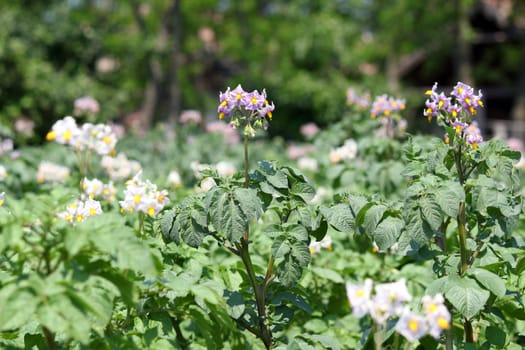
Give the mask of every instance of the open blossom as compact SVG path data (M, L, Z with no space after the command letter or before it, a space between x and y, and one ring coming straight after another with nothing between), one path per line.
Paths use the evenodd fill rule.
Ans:
M134 160L129 160L124 153L118 153L115 158L108 155L102 157L101 161L101 165L105 170L109 176L111 180L115 181L119 181L126 180L132 177L132 175L137 173L141 171L141 167L140 163Z
M422 298L423 309L425 312L427 322L429 326L429 330L428 333L435 338L439 338L441 333L445 330L450 329L451 325L451 317L450 313L444 303L444 299L441 294L437 294L434 296L429 296L427 295Z
M483 142L483 138L480 130L476 122L475 121L466 127L465 131L465 135L467 143L471 145L476 150L479 144L479 143Z
M70 223L73 224L85 221L89 217L99 215L102 213L102 210L99 202L90 198L85 201L78 200L68 205L65 211L58 213L57 217Z
M95 178L91 180L85 177L82 181L81 187L84 192L89 198L93 199L97 197L101 197L107 202L112 202L116 197L116 189L111 180L108 184L105 184L101 181Z
M70 172L69 168L47 161L42 161L39 165L37 173L37 182L40 183L48 182L55 183L64 183L69 176Z
M376 97L372 105L370 112L372 119L380 116L384 116L388 117L392 114L400 111L406 109L406 101L403 99L396 99L385 94Z
M207 177L203 179L202 180L198 189L197 190L197 191L206 192L210 190L212 188L216 186L216 184L215 180L211 177Z
M347 297L352 308L352 313L355 317L360 318L364 316L369 313L370 306L371 300L371 295L373 283L372 279L366 279L363 285L357 284L353 284L349 282L346 283L346 289Z
M158 190L156 185L151 183L150 180L142 181L142 172L141 171L126 183L126 188L124 192L124 200L120 201L121 211L124 212L128 211L131 212L139 211L153 217L159 213L169 201L167 197L168 194L166 190Z
M452 96L455 96L456 100L460 103L464 110L469 111L472 115L476 115L479 108L483 107L483 103L481 99L483 95L479 89L478 91L478 95L474 95L474 89L468 85L462 82L458 82L451 93Z
M225 176L223 177L229 176L233 176L231 175L235 174L236 170L235 166L231 162L225 161L219 161L215 166L216 169L219 176Z
M256 128L268 129L268 120L272 120L275 105L267 101L267 95L265 89L261 92L254 90L250 92L245 91L239 83L232 91L228 86L227 91L219 93L219 105L216 112L219 114L219 119L230 118L230 125L236 128L242 125L245 135L254 136Z
M297 160L298 166L300 169L313 171L317 171L318 169L318 164L317 159L309 157L302 157Z
M309 249L311 254L317 253L321 253L320 252L322 248L329 250L332 250L332 240L330 236L329 235L325 235L321 241L311 241L309 245Z
M423 316L418 315L406 308L402 313L395 327L396 332L397 332L406 338L410 342L414 342L422 337L427 334L428 330L428 324Z
M354 159L357 154L357 143L353 139L349 139L344 142L343 146L333 149L329 153L329 158L332 163L336 164L344 160Z
M117 136L109 125L85 123L79 127L72 116L67 116L57 122L52 126L52 130L45 136L48 141L53 141L71 146L78 151L91 150L101 155L104 155L112 153L117 142Z

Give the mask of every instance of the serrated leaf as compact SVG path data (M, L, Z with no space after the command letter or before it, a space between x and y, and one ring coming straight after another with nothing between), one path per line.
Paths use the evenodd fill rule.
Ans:
M468 270L468 274L472 276L483 286L495 295L500 297L505 295L506 291L505 281L497 275L487 270L480 268L472 268Z
M298 263L291 254L287 254L281 262L277 265L277 269L276 273L279 280L283 285L287 287L293 287L300 278L302 274L302 269L301 264Z
M420 206L421 214L422 212L422 217L429 225L432 230L437 230L440 228L442 221L442 216L441 212L440 207L432 198L428 197L422 197L418 202Z
M284 172L279 170L277 170L275 174L266 176L266 179L269 184L278 189L288 189L288 178Z
M313 199L315 195L315 189L310 184L301 182L297 182L292 185L290 192L295 195L300 197L305 201L307 202Z
M329 225L341 232L350 233L354 232L355 217L350 208L348 204L341 203L329 208L327 207L321 207L320 209L321 213L326 219Z
M404 222L401 219L389 216L379 223L373 232L371 237L376 243L380 250L385 250L389 248L397 242L398 237L399 237L404 226Z
M310 263L311 257L310 251L307 243L303 241L295 241L291 244L291 248L290 253L301 267L306 267Z
M173 240L173 232L172 234L173 227L175 223L176 211L173 209L165 211L164 211L160 220L160 225L161 231L163 235L164 236Z
M383 205L375 205L367 210L365 216L364 214L364 219L363 224L366 234L373 234L378 224L382 220L383 216L387 209L387 207Z
M272 244L271 250L272 254L276 259L284 256L289 253L290 249L291 249L290 244L286 236L284 235L280 235L276 237L275 237Z
M248 221L253 222L257 220L261 216L262 212L262 205L261 201L257 195L256 191L252 189L242 188L235 188L234 193L235 199L237 200L242 211Z
M482 310L490 295L488 291L480 287L476 281L467 277L460 278L449 278L446 284L445 298L466 318L470 320Z
M438 188L434 190L434 195L435 201L439 206L444 213L449 216L454 218L457 216L459 209L459 203L465 201L465 193L462 186L459 183L451 181L444 181Z

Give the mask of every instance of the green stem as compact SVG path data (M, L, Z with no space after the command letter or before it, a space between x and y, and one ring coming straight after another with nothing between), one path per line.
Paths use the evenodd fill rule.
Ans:
M176 339L182 350L186 350L189 349L189 344L188 340L183 337L182 331L180 327L180 320L179 320L172 316L170 316L170 320L172 324L172 326L176 334Z
M144 224L145 216L146 215L142 212L140 212L138 213L139 217L138 235L138 237L142 236L142 232Z
M55 341L55 337L54 333L50 331L47 327L43 326L43 330L49 350L56 350L58 349L57 345Z
M465 202L460 202L459 206L459 210L457 218L459 241L460 252L461 262L460 274L463 275L467 270L469 266L468 261L468 255L466 239L467 235L465 225L466 227L465 216Z
M474 344L474 334L472 325L470 321L470 320L465 319L464 323L465 339L466 343L469 343Z
M245 183L245 187L248 188L249 186L249 166L248 147L248 136L246 135L244 135L244 169Z
M374 323L374 346L375 350L382 350L382 341L383 343L382 335L380 329L380 325L379 325L376 323Z
M268 321L268 317L266 312L265 297L265 283L258 285L249 251L248 241L243 239L238 249L242 260L245 266L252 288L254 291L258 314L258 320L260 337L267 349L271 348L273 342L271 329Z

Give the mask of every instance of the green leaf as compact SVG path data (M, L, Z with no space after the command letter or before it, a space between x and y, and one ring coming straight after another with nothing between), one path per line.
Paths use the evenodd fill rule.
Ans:
M337 272L331 269L318 267L311 267L309 270L316 275L324 279L330 280L331 281L335 283L344 283L344 280L341 275Z
M348 204L341 203L329 208L327 207L321 207L320 210L322 214L327 220L328 224L340 232L351 233L354 231L355 217L350 208Z
M366 233L370 235L375 231L376 227L383 217L383 216L387 209L387 207L383 205L374 205L366 211L364 216L363 225ZM361 216L361 210L358 215Z
M297 182L292 185L290 192L295 195L300 197L306 202L307 202L313 199L315 195L315 190L310 184L301 182Z
M459 203L465 201L465 192L462 187L458 182L450 181L445 181L441 183L440 182L440 186L434 190L434 194L436 202L444 213L451 217L455 218L458 214L459 208Z
M515 295L505 295L505 296L497 298L494 303L493 306L498 308L508 317L512 319L525 320L525 308L521 300L521 298Z
M37 306L38 298L29 288L19 288L13 284L8 285L3 285L0 289L0 305L2 305L2 312L0 312L0 331L4 331L21 327L32 319Z
M173 209L169 210L167 210L163 212L160 220L160 226L162 234L166 237L172 239L170 240L175 240L172 231L175 223L176 211Z
M341 349L341 346L338 341L330 336L326 335L313 335L309 338L314 341L320 343L326 349L330 349L337 350Z
M502 348L505 346L506 340L506 332L500 328L492 326L488 326L486 329L485 337L489 343L493 344L497 347Z
M490 295L488 291L481 288L476 281L468 277L454 278L450 277L446 285L445 297L465 318L470 320L481 311Z
M472 268L468 270L468 274L472 276L483 286L495 295L501 297L505 295L506 291L505 281L497 275L487 270L480 268Z
M428 223L431 229L436 230L440 228L442 221L442 216L441 212L440 207L432 198L428 197L423 197L419 199L419 203L423 219Z
M253 189L239 188L234 189L234 197L238 202L241 209L244 215L249 222L256 222L261 215L263 210L261 201L257 195L257 192Z
M294 241L291 246L291 250L290 252L294 258L295 261L302 267L307 267L310 262L311 258L311 254L307 243L303 241Z
M291 248L288 240L286 236L284 235L280 235L276 237L275 236L271 249L272 254L276 259L282 257L289 253Z
M389 216L379 223L372 234L372 238L376 243L380 250L384 250L389 248L397 242L398 237L399 237L404 226L404 221L400 219L395 217Z
M302 269L301 265L295 260L293 255L289 253L283 257L285 258L276 266L278 267L276 273L279 280L283 285L287 287L291 287L295 285L295 284L300 278L302 274Z

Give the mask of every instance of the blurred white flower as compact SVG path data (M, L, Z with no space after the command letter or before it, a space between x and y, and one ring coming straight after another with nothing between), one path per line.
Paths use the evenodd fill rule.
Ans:
M422 337L427 334L428 328L425 318L412 312L406 307L401 314L400 318L397 323L395 329L398 333L402 335L411 343L416 341Z
M64 183L70 174L70 170L66 167L47 161L42 161L39 165L37 173L37 182L40 183L48 182L55 183Z
M318 163L316 159L315 158L307 157L302 157L297 160L299 168L304 170L317 171L318 169Z
M219 176L232 176L236 171L235 167L232 162L224 161L220 161L215 165L217 172Z
M70 223L74 224L85 221L89 217L99 215L102 213L102 210L99 202L90 198L84 201L78 200L68 205L65 211L58 213L57 217Z
M130 212L139 211L153 217L159 213L169 201L167 197L168 193L167 190L158 190L156 185L151 183L150 180L142 181L142 172L139 172L130 180L126 184L126 188L124 192L124 200L120 201L121 211L124 212L128 211Z
M216 184L215 180L211 177L206 177L208 178L205 178L201 181L199 189L204 192L206 192L208 191L215 186L216 186Z
M172 170L168 175L168 180L167 178L168 183L172 184L175 188L177 188L181 186L182 182L180 174L175 170Z
M371 294L373 282L371 279L366 279L364 284L355 284L348 282L346 284L346 291L349 302L352 309L352 314L358 318L362 317L369 313L371 300Z
M8 174L4 166L2 165L0 165L0 181L3 181L6 177L7 179Z

